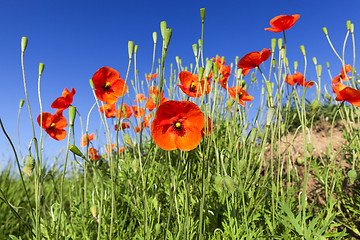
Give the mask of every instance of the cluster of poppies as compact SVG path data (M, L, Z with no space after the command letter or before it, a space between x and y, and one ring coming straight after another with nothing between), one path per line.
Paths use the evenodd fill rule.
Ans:
M63 115L63 111L71 105L73 101L73 97L76 92L73 87L70 93L66 87L63 91L62 96L58 98L52 103L51 108L57 109L54 115L48 112L44 112L40 114L37 118L38 123L49 135L52 138L59 141L65 139L66 135L66 130L63 129L67 126L67 120Z
M132 115L136 118L138 123L135 129L138 133L149 127L152 118L154 118L151 124L151 135L156 145L165 150L176 150L189 151L196 148L202 139L215 130L211 118L206 118L199 107L191 101L182 101L168 100L155 86L151 86L147 96L141 93L137 94L135 99L136 105L128 106L125 102L117 109L116 103L120 97L124 96L128 89L125 82L117 71L109 67L102 67L93 75L92 80L96 97L103 103L98 110L108 118L124 118L129 119ZM231 74L231 69L223 58L218 57L212 59L217 67L217 77L211 72L200 80L198 75L187 71L180 72L178 76L180 81L179 88L189 97L198 98L211 92L211 80L216 81L228 92L231 97L241 105L245 106L244 102L248 102L254 99L241 85L228 87L228 80ZM55 100L51 107L58 109L54 115L45 112L37 118L38 122L53 139L60 140L65 139L66 133L65 128L67 124L66 120L62 115L63 110L71 105L75 92L74 88L70 93L65 87L62 97ZM360 92L343 84L348 78L347 73L353 69L347 65L341 70L341 74L333 79L332 84L337 101L347 101L355 106L360 106ZM271 56L271 50L264 48L261 52L255 51L244 55L239 61L237 66L243 77L252 69L257 68ZM301 15L280 15L270 21L271 28L265 28L266 31L283 32L291 28ZM312 87L314 83L306 80L300 72L296 72L292 75L287 75L284 81L291 86L300 85L304 87ZM88 146L90 142L94 138L94 134L85 134L81 140L81 147ZM88 148L91 160L96 160L100 158L95 148ZM122 122L120 126L115 126L116 131L130 128L130 122ZM157 77L157 73L150 73L145 79L150 80ZM106 148L109 153L113 150L114 144ZM125 148L121 147L118 152L123 152ZM146 110L150 113L145 116ZM153 112L156 107L157 111Z

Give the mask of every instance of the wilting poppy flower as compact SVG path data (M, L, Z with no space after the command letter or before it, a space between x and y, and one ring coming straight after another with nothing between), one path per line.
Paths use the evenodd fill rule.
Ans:
M123 129L130 128L130 123L128 122L124 122L121 124L121 128L119 129L125 130ZM119 130L118 129L118 125L116 123L115 127L115 131Z
M88 153L90 158L92 161L96 161L101 158L101 156L97 154L97 150L91 147L88 148Z
M232 98L236 101L238 96L239 104L245 106L245 103L242 101L250 101L254 99L255 98L251 96L240 86L235 86L237 87L232 87L228 89L228 91Z
M109 67L102 67L93 75L92 80L94 84L95 92L96 95L99 100L107 103L108 104L112 104L117 102L118 98L124 95L127 91L127 86L124 80L120 78L120 74L116 70Z
M40 126L48 133L50 137L54 139L59 141L64 139L66 136L66 130L62 129L67 126L67 121L63 115L63 110L57 110L54 116L51 113L45 112L42 113L42 127L41 124L41 114L38 115L37 121L39 125Z
M135 128L135 132L137 133L141 133L139 132L143 131L144 128L141 126L140 127L136 126Z
M147 80L153 79L157 77L158 74L156 73L152 74L149 74L146 79Z
M165 150L174 150L179 149L185 151L189 151L197 147L201 140L201 132L204 127L204 116L199 107L194 103L187 101L175 101L171 100L160 105L158 109L155 117L151 125L151 134L157 146Z
M130 118L132 114L132 111L130 107L125 103L123 103L122 108L117 110L116 113L116 117L119 118Z
M111 104L105 104L99 108L99 110L101 113L105 113L105 114L107 118L111 118L115 117L116 111L116 107L115 103Z
M119 149L119 153L121 153L125 151L127 149L124 147L120 147Z
M71 89L71 91L70 93L66 87L63 91L62 96L58 98L51 104L51 108L55 108L60 110L65 109L66 109L70 106L73 101L73 97L76 92L74 88Z
M158 90L155 86L151 86L149 90L149 98L145 105L146 108L150 111L151 111L156 108L156 106L155 102L157 101L159 94L159 88ZM167 98L164 98L164 95L162 91L161 95L161 99L160 104L161 104L167 101Z
M94 133L90 134L91 135L87 134L84 134L81 139L81 143L80 146L82 147L87 146L90 142L91 141L94 139Z
M272 28L265 28L266 31L279 32L281 32L290 29L296 22L299 18L301 16L297 14L295 15L280 15L271 19L270 24Z
M145 112L145 110L144 109L139 107L135 105L134 105L131 107L134 115L132 115L136 118L142 118L144 116Z
M303 75L299 72L297 72L293 74L295 75L288 75L285 79L285 83L286 81L289 85L293 86L297 83L299 85L306 87L312 87L314 83L306 80Z
M141 101L140 102L145 100L148 98L143 95L145 94L137 94L136 97L137 98L133 101L137 102Z
M243 76L246 76L250 69L257 67L263 62L267 60L271 55L271 50L269 49L264 48L261 52L256 51L247 54L239 60L238 64L238 68L242 68L242 72Z
M209 80L206 81L206 90L205 87L205 81L203 78L200 82L200 86L202 87L199 87L199 79L198 75L192 73L187 71L183 71L179 73L179 77L181 84L182 85L178 85L184 93L191 97L199 97L203 95L204 93L207 94L211 91L210 84Z

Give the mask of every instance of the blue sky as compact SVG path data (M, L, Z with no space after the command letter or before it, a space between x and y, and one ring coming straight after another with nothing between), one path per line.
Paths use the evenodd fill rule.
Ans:
M200 7L206 9L204 44L204 56L210 58L217 55L225 56L226 62L233 62L236 56L241 57L249 52L270 48L271 38L281 38L283 34L264 31L273 17L283 14L289 15L300 14L300 19L287 33L288 50L287 55L292 66L295 60L299 61L299 71L303 70L303 59L299 46L304 44L308 58L309 66L306 76L307 80L315 80L316 76L311 60L314 55L323 67L322 82L330 81L324 64L329 61L333 75L338 74L341 64L332 51L322 31L322 27L326 26L336 49L340 52L346 32L346 21L351 20L355 25L355 36L357 41L360 3L356 0L348 1L342 5L337 1L191 1L1 1L0 6L0 21L1 25L0 44L0 74L1 78L0 99L0 116L7 131L17 146L16 125L19 103L20 99L25 99L23 87L20 59L20 47L21 37L26 36L29 40L25 56L25 68L29 95L34 119L39 115L37 88L38 66L41 61L45 66L41 86L41 93L44 111L55 113L49 106L60 95L65 87L77 89L73 103L81 113L84 122L88 112L94 101L88 82L97 69L103 66L107 66L117 69L124 79L128 61L127 44L130 39L138 46L137 63L140 77L144 80L144 74L151 71L153 45L152 36L153 31L158 32L159 38L156 54L156 60L161 56L160 22L165 20L173 32L165 65L169 69L171 63L175 63L175 55L182 59L184 67L194 62L191 44L197 43L201 33ZM31 139L30 125L27 106L23 106L20 123L22 152L26 154L25 150ZM61 148L66 145L65 141L60 142L47 138L45 145L45 155L49 157L56 156ZM6 161L9 154L9 146L3 134L0 136L0 149ZM89 132L99 128L98 115L95 111L92 115L94 120ZM346 50L348 63L352 63L352 48L350 40ZM81 136L78 131L76 136L78 144ZM36 122L37 133L39 138L39 128ZM133 71L129 79L134 79ZM67 117L67 111L63 114Z

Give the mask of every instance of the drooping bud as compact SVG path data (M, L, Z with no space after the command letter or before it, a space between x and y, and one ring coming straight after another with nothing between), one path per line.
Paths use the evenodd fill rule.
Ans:
M348 176L350 181L350 184L353 185L358 176L358 175L355 169L353 169L348 172Z
M34 168L35 168L35 161L34 157L30 156L28 156L25 162L25 164L23 168L24 173L28 175L29 176L31 176L32 173Z
M85 158L84 154L74 145L70 145L69 150L75 154L76 155L82 158Z
M200 10L201 20L202 18L202 23L204 23L205 17L205 8L201 8Z
M225 185L230 193L233 194L234 194L235 190L235 187L234 180L228 175L224 177L223 180L225 184Z
M157 32L153 32L153 34L152 35L154 44L158 43L157 42Z
M326 36L328 36L328 32L326 27L322 27L324 28L322 29Z
M304 56L306 56L306 54L304 45L301 45L300 48L301 51Z
M276 44L276 40L274 37L271 41L271 47L273 53L275 50Z
M134 147L131 137L129 135L125 134L124 136L124 140L126 144L127 143L131 148L135 148Z
M192 46L193 52L195 57L197 57L198 51L197 44L193 44Z
M206 63L205 72L205 78L209 78L208 77L212 69L213 63L213 61L212 60L208 60Z
M19 109L23 109L22 108L24 104L24 100L22 99L20 100Z
M270 126L271 123L273 119L275 113L275 109L274 107L270 107L268 110L266 120L266 125L269 126Z

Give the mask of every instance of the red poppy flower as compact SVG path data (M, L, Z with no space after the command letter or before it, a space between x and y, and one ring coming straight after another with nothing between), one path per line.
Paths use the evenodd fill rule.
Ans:
M136 126L135 129L136 134L137 133L141 133L139 132L143 131L143 127L141 125L140 127Z
M345 65L345 71L344 73L344 68L341 68L341 74L337 76L332 80L332 84L343 81L345 78L345 80L349 77L345 74L351 71L352 69L353 68L349 65Z
M202 87L199 87L199 79L198 75L192 73L187 71L183 71L179 73L179 77L181 84L182 85L178 85L184 93L191 97L199 97L203 95L204 93L207 94L211 91L209 78L206 82L206 90L205 87L205 81L203 78L200 82L200 86Z
M50 137L54 139L59 141L64 139L66 136L66 130L62 129L67 126L67 121L63 115L63 110L57 110L54 116L51 113L45 112L42 113L42 127L41 124L41 114L38 115L37 121L39 125L40 126L48 133Z
M312 87L314 83L306 80L303 75L299 72L297 72L293 74L295 75L288 75L285 79L285 83L286 81L289 85L293 86L297 83L299 85L306 87L306 86L310 88L311 87Z
M91 147L88 148L88 153L90 158L92 161L96 161L101 158L101 156L97 154L97 150Z
M157 101L159 94L159 88L158 90L155 86L151 86L149 90L149 96L150 96L147 102L146 103L145 107L150 111L151 111L156 108L156 106L155 102ZM161 96L161 100L160 104L161 104L167 101L167 98L164 98L164 95L162 91Z
M125 103L123 103L121 110L119 108L116 112L116 117L119 118L130 118L132 114L132 111L130 107Z
M235 86L237 87L232 87L228 89L228 91L232 98L236 101L238 95L239 103L244 106L245 106L245 103L242 101L250 101L254 99L255 98L251 96L240 86Z
M136 97L137 98L133 101L137 102L141 101L140 102L145 100L148 98L143 95L145 94L137 94Z
M271 55L271 50L269 49L264 48L261 52L256 51L247 54L239 60L238 64L238 68L242 68L242 72L243 76L246 76L250 69L257 67L263 62L267 60Z
M348 87L344 84L341 82L336 83L338 84L333 84L333 91L336 95L337 96L335 100L338 101L346 101L357 107L360 107L360 91L350 87Z
M179 149L185 151L189 151L197 147L201 140L201 132L204 127L204 116L199 107L194 103L187 101L174 101L170 100L160 105L151 126L151 134L157 146L165 150L174 150Z
M281 32L290 29L296 22L299 18L301 16L297 14L295 15L280 15L271 19L270 24L272 28L265 28L266 31L279 32Z
M81 143L80 146L82 147L87 146L90 142L91 141L94 139L94 133L90 134L91 135L87 134L84 134L81 139Z
M120 147L119 149L119 153L121 153L125 151L127 149L124 147Z
M93 75L92 80L94 84L95 92L96 95L99 100L107 103L108 104L112 104L117 102L118 98L124 95L127 91L127 86L124 80L120 78L120 74L116 70L109 67L102 67Z
M219 82L223 88L227 89L227 82L231 72L231 70L230 66L226 65L226 66L224 65L226 61L224 59L223 64L221 64L222 60L223 59L218 56L216 59L214 58L213 57L213 61L216 62L218 68L219 74Z
M108 145L106 148L106 152L109 154L111 154L113 149L115 145L116 144L110 144L112 145Z
M131 107L135 118L142 118L144 116L145 112L145 110L144 109L139 107L135 105L134 105Z
M130 128L130 123L128 122L124 122L121 124L121 128L119 129L125 130L123 129ZM118 125L116 123L115 127L115 131L119 130L118 129Z
M61 110L66 109L70 106L73 101L73 97L76 92L74 88L71 89L71 91L70 93L66 87L63 91L62 96L58 98L51 104L51 108L55 108Z
M113 104L109 105L111 104L105 104L99 108L99 110L101 113L105 113L105 114L107 118L111 118L115 117L116 111L116 106L114 102Z
M155 73L153 74L149 74L146 79L147 80L153 79L158 77L156 76L159 74Z

